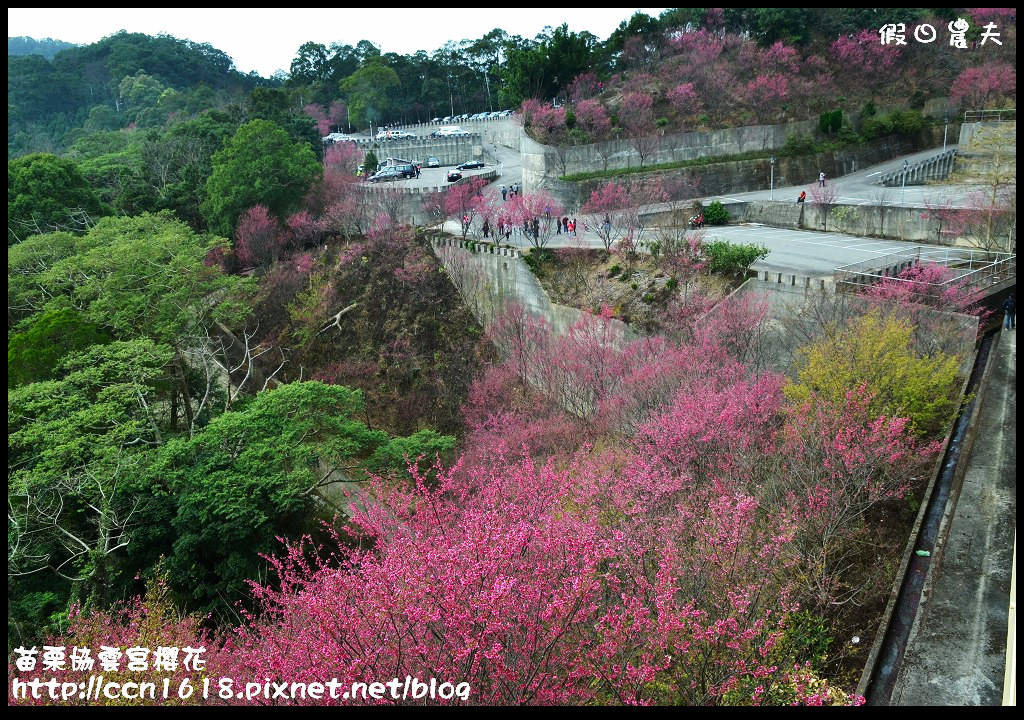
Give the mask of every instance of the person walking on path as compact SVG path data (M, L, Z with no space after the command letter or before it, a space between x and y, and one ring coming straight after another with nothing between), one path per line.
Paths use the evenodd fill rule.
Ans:
M502 185L501 188L501 193L503 202L506 201L507 191L507 190L506 186Z
M488 239L490 226L489 225L489 220L485 219L482 226L483 237Z
M826 175L824 171L820 171L819 174L819 186L821 187L825 187L826 181Z
M807 193L806 195L806 191L801 191L801 192L798 198L797 203L804 203L806 199Z
M1004 324L1004 328L1010 330L1015 329L1015 313L1016 309L1015 294L1011 292L1010 294L1001 306L1004 311L1005 317Z

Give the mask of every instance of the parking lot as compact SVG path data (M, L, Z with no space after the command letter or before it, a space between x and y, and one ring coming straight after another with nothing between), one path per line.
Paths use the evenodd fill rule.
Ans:
M761 244L769 249L769 255L755 264L754 269L819 277L830 277L836 267L915 247L916 243L882 240L831 233L782 229L752 224L744 224L735 226L705 227L703 231L705 241L722 240L737 244ZM579 218L577 236L556 235L546 247L603 247L602 241L592 229L583 230L583 218ZM508 243L524 249L531 247L529 240L520 235L512 235ZM657 230L646 230L641 240L657 240Z

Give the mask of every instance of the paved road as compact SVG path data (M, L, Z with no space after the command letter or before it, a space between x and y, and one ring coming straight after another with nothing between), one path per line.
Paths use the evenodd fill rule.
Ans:
M886 188L875 184L880 175L900 169L904 159L912 164L942 153L942 148L938 147L890 160L828 181L835 184L839 192L837 203L857 205L866 204L906 205L923 207L941 200L950 199L954 207L961 206L964 199L973 186L932 184L906 187L905 192L900 187ZM707 197L707 201L718 200L723 203L752 201L757 200L795 201L801 190L807 190L809 195L814 183L794 186L776 187L773 192L768 187L771 178L765 177L765 189L751 192L727 194ZM958 145L950 144L946 149L956 149Z
M781 229L753 224L704 228L706 240L722 239L734 243L759 243L770 249L769 255L755 265L755 269L817 277L830 277L836 267L918 246L923 243L883 240L833 233ZM839 202L854 204L901 204L901 188L883 188L873 183L880 174L898 169L906 158L911 164L940 153L942 148L934 148L878 164L833 180L839 191ZM921 206L949 197L956 204L970 189L962 185L907 186L905 204ZM790 198L795 199L801 190L810 186L802 185L707 197L702 199L705 204L715 200L727 203ZM521 181L520 153L502 146L487 145L484 150L499 159L498 170L502 174L494 186ZM567 238L559 234L549 242L548 247L582 246L600 248L603 244L594 232L585 230L581 218L577 237ZM531 247L529 239L514 234L507 243L524 249ZM461 233L457 222L447 228L455 234ZM471 233L472 238L483 239L477 226ZM656 239L656 235L648 231L642 239ZM647 210L654 212L665 207L651 205ZM419 182L425 182L425 170ZM435 184L426 178L426 185Z

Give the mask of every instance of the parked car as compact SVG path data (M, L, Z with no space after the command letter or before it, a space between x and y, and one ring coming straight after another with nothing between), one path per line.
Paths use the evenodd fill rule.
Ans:
M456 167L457 170L465 170L481 168L485 166L484 162L477 160L471 160L458 165Z
M330 134L322 138L322 142L326 144L330 144L338 142L353 141L353 138L345 134L341 133L330 133Z
M455 182L459 180L463 177L462 173L455 170L452 170L447 173L447 182Z
M370 182L374 183L400 180L409 176L405 173L400 171L398 167L390 166L384 168L369 178Z
M426 159L425 163L426 167L431 168L439 168L441 165L439 159L435 157L431 156Z

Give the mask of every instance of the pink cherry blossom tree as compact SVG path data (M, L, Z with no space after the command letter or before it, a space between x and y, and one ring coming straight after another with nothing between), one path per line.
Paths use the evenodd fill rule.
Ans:
M235 253L243 267L258 267L265 268L277 261L281 250L284 238L277 218L273 217L265 206L257 205L246 211L239 220L235 235Z
M639 158L640 168L644 163L659 146L661 140L655 133L655 118L652 110L653 104L653 99L649 94L635 92L625 94L622 99L619 111L619 121L627 133L631 144L636 151Z

